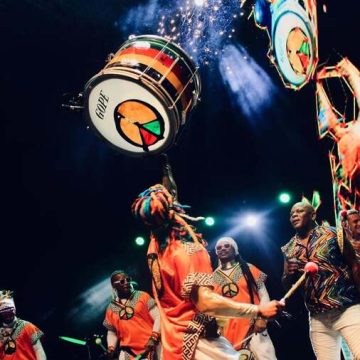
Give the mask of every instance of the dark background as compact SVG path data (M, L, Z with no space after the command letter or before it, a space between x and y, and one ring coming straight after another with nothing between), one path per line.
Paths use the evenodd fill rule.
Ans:
M150 281L145 261L146 247L136 247L134 238L147 232L131 218L130 203L140 191L160 180L161 172L157 157L139 159L127 157L117 153L90 131L80 113L67 112L61 109L62 93L82 91L85 82L102 68L107 54L115 51L126 40L129 33L120 30L116 23L130 8L147 2L124 0L20 1L0 1L1 66L0 77L1 151L1 267L0 288L15 289L19 316L35 323L46 333L44 344L49 359L87 359L86 348L58 341L59 334L81 338L104 332L101 325L105 303L95 308L87 319L73 309L83 304L80 295L106 278L114 269L125 268L138 280L140 289L150 290ZM231 94L226 91L216 67L201 67L203 87L202 101L194 113L177 144L168 152L178 185L181 202L192 205L191 215L213 215L217 222L212 228L199 225L212 250L213 241L232 227L241 211L254 210L266 213L263 225L256 233L242 232L236 235L243 257L269 274L268 289L272 298L280 298L283 294L280 283L282 268L281 246L286 243L292 234L288 221L289 206L279 205L276 195L283 190L290 191L295 202L304 194L310 197L314 188L320 191L323 203L319 210L319 217L333 222L333 205L330 173L327 155L331 145L329 141L318 141L315 113L314 85L310 84L298 92L285 89L266 56L268 42L266 34L254 26L252 21L245 21L235 41L241 41L251 55L271 77L278 90L271 107L258 119L249 122L232 103ZM327 3L328 13L322 11L323 1L319 5L319 32L320 62L339 61L338 53L348 57L356 66L360 65L357 1L331 1ZM293 300L289 308L296 318L292 321L281 320L282 328L270 328L279 359L314 359L309 343L306 314L299 300Z

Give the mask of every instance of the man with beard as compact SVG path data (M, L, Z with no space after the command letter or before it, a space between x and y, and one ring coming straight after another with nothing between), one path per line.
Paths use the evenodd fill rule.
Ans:
M29 322L21 319L16 316L16 310L12 292L8 290L0 290L0 360L46 360L46 356L41 343L39 339L44 335L36 326Z
M345 238L343 253L338 243L336 229L326 226L319 226L315 224L316 214L315 209L309 204L305 202L298 202L292 208L290 214L290 221L295 231L295 235L282 249L285 258L283 280L285 287L289 287L303 271L307 262L315 262L320 270L313 276L307 277L304 286L305 304L309 312L310 332L310 337L313 349L318 360L335 360L340 359L340 344L342 335L356 359L360 359L360 266L352 247Z
M159 312L153 298L145 292L133 289L130 276L125 272L121 270L114 272L111 276L111 283L113 291L113 298L106 311L105 319L103 324L108 330L107 336L108 354L108 358L114 358L117 345L120 342L120 351L119 360L130 360L142 354L142 359L156 359L155 354L158 347L159 349L160 331L160 325Z

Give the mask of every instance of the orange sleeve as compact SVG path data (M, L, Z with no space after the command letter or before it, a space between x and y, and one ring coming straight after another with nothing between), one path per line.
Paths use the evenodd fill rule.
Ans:
M251 272L253 276L255 281L258 288L263 284L264 284L267 278L267 275L260 270L258 268L251 264L248 264L250 271Z
M203 245L191 243L184 243L184 251L178 253L175 259L175 265L179 283L181 284L181 295L185 300L189 299L191 294L195 288L202 286L214 287L211 264L209 256L207 251Z
M108 307L106 311L105 318L103 322L103 326L108 330L112 331L112 332L116 333L116 330L112 320L112 312L110 308Z
M147 308L149 311L153 309L155 306L156 305L155 301L148 293L144 292L145 296L144 298L147 306Z
M30 338L31 345L35 345L42 336L44 335L42 331L34 325L32 323L28 323L26 327L26 335L27 333L29 340Z

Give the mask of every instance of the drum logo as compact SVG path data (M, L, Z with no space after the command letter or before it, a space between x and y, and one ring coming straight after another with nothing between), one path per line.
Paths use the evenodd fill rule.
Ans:
M102 121L104 118L107 107L109 99L108 95L107 97L100 89L100 94L98 98L95 113L99 119L100 118Z
M117 105L114 111L114 117L116 128L121 137L134 146L141 147L145 152L149 152L149 147L155 144L164 138L164 120L158 111L151 105L140 100L132 99L131 100L127 100Z

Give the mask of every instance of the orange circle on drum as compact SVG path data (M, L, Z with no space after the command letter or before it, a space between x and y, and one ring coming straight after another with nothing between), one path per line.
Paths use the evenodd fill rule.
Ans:
M306 35L299 27L295 28L289 33L286 45L288 58L291 65L295 73L303 75L307 73L310 65L310 58L309 39Z
M148 151L148 147L163 139L164 127L164 122L159 112L152 106L140 100L132 99L133 100L128 100L121 103L115 107L114 116L116 128L121 136L127 141L133 145L143 148L144 151Z

